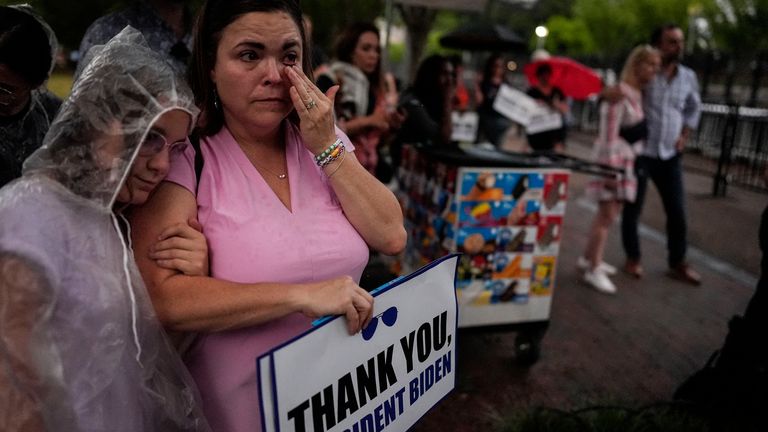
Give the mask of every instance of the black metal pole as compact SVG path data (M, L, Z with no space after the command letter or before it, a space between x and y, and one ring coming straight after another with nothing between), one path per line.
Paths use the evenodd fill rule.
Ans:
M730 166L732 149L735 144L739 106L736 104L730 104L729 109L721 143L721 151L718 160L717 170L713 180L713 196L717 197L726 195L726 189L728 181L728 171Z

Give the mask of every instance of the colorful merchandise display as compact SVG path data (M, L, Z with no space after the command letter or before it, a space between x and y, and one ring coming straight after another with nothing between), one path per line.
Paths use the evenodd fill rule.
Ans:
M459 303L459 327L466 327L547 321L554 289L556 268L568 191L569 170L556 168L510 167L498 162L469 157L446 157L405 146L399 175L400 189L399 198L404 209L409 242L402 259L404 270L416 268L449 253L462 252L457 271L457 295Z

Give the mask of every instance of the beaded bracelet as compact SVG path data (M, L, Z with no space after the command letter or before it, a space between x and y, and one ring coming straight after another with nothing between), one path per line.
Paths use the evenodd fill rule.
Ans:
M339 161L339 162L334 170L329 174L326 176L330 179L340 168L346 156L346 152L344 152Z
M345 153L345 149L343 145L338 147L337 147L324 159L317 164L322 168L323 168L340 157Z
M316 162L319 166L323 166L321 164L324 160L328 158L331 153L336 149L343 146L341 139L337 138L338 139L322 152L314 157Z

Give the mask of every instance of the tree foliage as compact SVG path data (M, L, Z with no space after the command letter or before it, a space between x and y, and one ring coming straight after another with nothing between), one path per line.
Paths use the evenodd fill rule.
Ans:
M768 51L768 33L765 26L768 22L768 0L705 0L701 5L702 14L709 24L714 41L714 45L718 50L726 52L738 58L752 58L756 53Z
M547 20L546 25L549 31L549 35L546 39L545 48L549 52L560 55L568 55L578 57L592 54L595 50L595 43L586 23L583 20L575 18L569 18L559 15L554 15Z
M576 56L591 55L604 62L611 63L624 56L634 46L640 43L647 43L652 30L660 25L673 21L686 30L688 23L689 7L695 0L576 0L573 4L570 16L551 16L547 22L550 31L546 45L549 50L568 55Z

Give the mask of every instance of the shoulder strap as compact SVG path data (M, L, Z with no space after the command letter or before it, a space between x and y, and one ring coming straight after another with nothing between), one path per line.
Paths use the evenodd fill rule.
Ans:
M189 138L195 152L195 157L194 166L196 178L195 193L196 196L199 188L200 180L201 175L204 164L204 160L201 149L199 132L196 130L194 130Z

